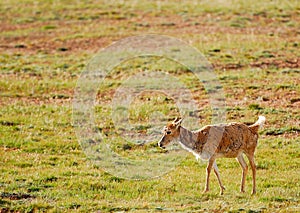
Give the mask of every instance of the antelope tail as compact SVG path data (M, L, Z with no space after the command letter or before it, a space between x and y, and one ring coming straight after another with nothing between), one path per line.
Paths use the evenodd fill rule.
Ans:
M267 119L263 116L259 116L259 119L253 124L248 127L255 132L257 132L259 128L262 128L266 120Z

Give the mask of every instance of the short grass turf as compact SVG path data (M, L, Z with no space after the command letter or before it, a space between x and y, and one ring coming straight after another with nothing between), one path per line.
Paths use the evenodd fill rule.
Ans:
M300 206L300 127L300 54L299 50L300 8L299 1L190 1L60 1L6 0L0 2L0 180L0 212L127 212L272 212L300 212ZM257 174L257 194L251 197L251 171L247 176L246 194L239 193L241 169L234 159L219 159L218 164L226 190L221 197L216 179L212 174L210 193L203 194L205 179L205 163L196 161L190 154L173 170L160 178L138 181L122 179L107 173L99 165L95 165L87 158L77 140L72 119L72 102L77 81L82 71L98 50L125 37L152 33L173 36L189 43L203 53L213 66L226 98L226 121L255 122L258 115L265 115L268 121L261 132L256 154ZM115 135L110 117L111 103L115 91L128 76L148 70L168 72L186 84L201 109L197 115L199 119L197 128L210 123L212 114L205 89L186 68L167 60L153 57L129 61L115 68L99 91L97 100L95 128L107 135ZM132 103L130 110L130 122L141 122L140 130L145 130L151 114L154 110L162 112L166 121L180 115L173 101L163 94L154 96L150 93L139 96ZM133 148L120 139L113 148L125 156L151 153L157 148L150 145L143 148Z

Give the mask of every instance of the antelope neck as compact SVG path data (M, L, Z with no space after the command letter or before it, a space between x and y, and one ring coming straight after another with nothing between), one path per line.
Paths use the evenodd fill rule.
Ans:
M194 149L195 147L196 142L197 138L197 135L191 131L185 128L180 126L180 133L179 140L181 144L182 145L189 149Z

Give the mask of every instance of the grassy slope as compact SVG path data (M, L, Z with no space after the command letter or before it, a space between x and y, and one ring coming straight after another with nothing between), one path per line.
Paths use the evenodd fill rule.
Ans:
M219 1L196 4L194 0L183 3L136 1L123 3L74 1L66 3L59 1L20 1L7 0L0 3L1 25L0 35L1 63L0 78L0 209L22 211L93 211L97 210L108 211L128 210L139 211L255 211L299 211L300 183L299 174L300 170L299 107L300 86L299 75L299 13L300 7L298 1L257 1L249 3L245 1ZM226 93L227 113L227 121L253 122L258 114L264 114L268 121L262 133L256 155L258 168L257 183L258 192L256 196L250 197L251 177L249 173L247 180L247 193L239 194L240 170L239 165L232 159L223 159L218 161L224 183L227 189L224 196L219 196L216 178L212 178L211 193L202 195L205 178L205 163L196 162L191 155L173 171L159 179L143 181L132 181L120 179L107 174L87 160L78 143L72 125L72 98L77 79L86 64L99 49L125 36L152 33L172 35L190 42L202 52L213 64ZM207 97L201 91L201 85L194 84L185 73L180 71L176 74L193 89L199 102ZM117 77L117 72L112 75L103 91L112 93L122 78ZM208 123L210 118L209 106L204 104L201 123ZM99 119L109 113L99 116L98 125L107 131L111 131L109 121ZM137 100L134 119L138 120L144 113ZM123 70L135 68L137 64L130 63L118 69ZM137 69L156 69L155 64ZM102 107L109 107L109 95ZM173 70L169 66L165 65L164 69ZM163 108L170 107L166 103ZM172 111L169 116L176 115Z

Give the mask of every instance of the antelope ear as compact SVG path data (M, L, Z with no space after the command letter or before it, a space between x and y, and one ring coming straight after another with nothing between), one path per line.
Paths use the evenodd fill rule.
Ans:
M178 117L177 116L173 122L174 124L180 120L182 120Z
M174 121L174 123L177 129L179 126L180 126L183 119L175 118L177 119L175 123Z

